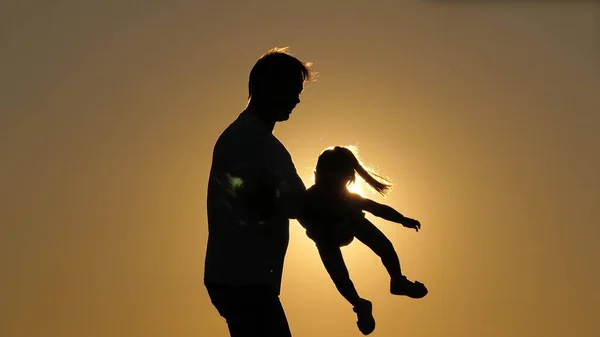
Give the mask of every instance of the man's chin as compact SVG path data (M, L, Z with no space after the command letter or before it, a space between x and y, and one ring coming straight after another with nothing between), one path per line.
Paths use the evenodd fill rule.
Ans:
M278 117L278 121L281 122L289 120L291 112L292 111L285 113L281 113Z

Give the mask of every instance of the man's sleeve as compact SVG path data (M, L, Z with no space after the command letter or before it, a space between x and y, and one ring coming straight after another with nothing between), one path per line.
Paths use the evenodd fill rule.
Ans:
M302 180L297 173L294 165L290 157L290 165L285 178L280 186L280 202L285 216L291 219L298 219L304 206L305 200L306 188Z
M239 142L229 142L223 141L215 147L215 154L213 158L214 174L219 184L225 193L224 199L233 213L241 219L244 224L249 224L271 212L275 203L276 189L277 182L273 177L269 163L261 154L251 147Z

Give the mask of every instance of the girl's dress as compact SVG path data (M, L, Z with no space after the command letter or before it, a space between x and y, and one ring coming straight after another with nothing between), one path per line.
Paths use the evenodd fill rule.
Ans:
M305 205L305 213L299 222L306 230L306 234L310 238L318 245L331 245L339 247L347 246L353 241L354 237L353 218L366 216L361 210L351 206L350 200L351 196L350 192L342 191L333 191L314 185L307 190L307 201Z

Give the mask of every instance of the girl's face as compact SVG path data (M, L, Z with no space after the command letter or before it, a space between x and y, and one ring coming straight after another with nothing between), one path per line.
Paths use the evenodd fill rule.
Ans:
M354 171L350 171L352 172L344 172L339 175L339 185L338 187L344 190L354 181Z
M322 154L318 161L316 175L321 177L320 180L325 184L335 189L345 189L354 181L355 175L353 164L348 162L347 158L343 156L341 152L333 150L328 150Z
M324 185L335 190L340 191L345 191L347 187L351 184L352 180L352 176L346 173L340 172L329 172L329 174L322 176L322 181Z

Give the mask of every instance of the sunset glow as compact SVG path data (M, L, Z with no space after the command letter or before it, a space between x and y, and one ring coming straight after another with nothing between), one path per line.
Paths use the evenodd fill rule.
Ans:
M364 184L361 180L357 179L355 181L348 186L348 190L351 192L358 194L364 197L366 196L365 193L365 188Z
M320 152L333 145L348 147L368 170L394 183L389 195L382 196L357 175L347 190L391 207L423 224L418 232L365 211L365 215L393 244L407 278L427 284L431 294L419 301L389 294L390 278L379 256L358 239L341 251L359 295L372 302L377 328L371 336L452 337L600 337L598 314L600 274L600 155L600 56L600 1L301 1L32 1L3 1L0 112L2 199L0 211L2 262L0 337L228 337L227 323L214 306L203 283L209 229L207 194L215 146L220 135L248 105L248 76L257 59L272 47L286 47L302 61L312 62L319 79L304 86L300 100L287 121L274 125L274 135L282 144L307 188L314 184L313 172ZM294 337L363 336L357 328L357 315L333 284L314 243L297 220L291 219L281 290L281 302ZM257 156L241 166L263 165L272 149L253 148ZM256 252L230 254L233 259L260 256L268 247L256 245ZM239 189L246 174L221 181ZM289 175L287 158L285 167L273 164L274 174ZM249 241L267 232L247 230ZM237 158L221 158L220 162L235 162Z

